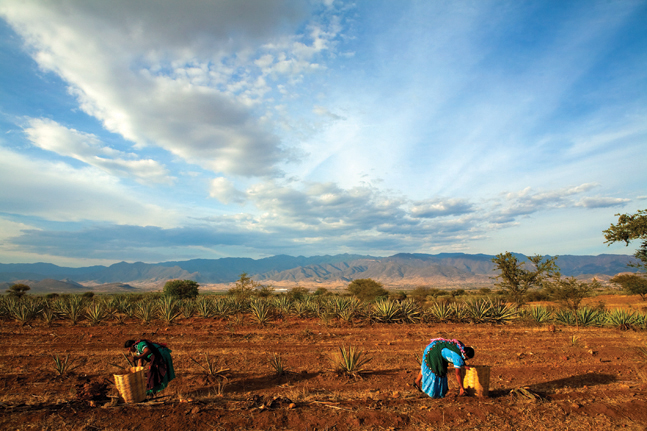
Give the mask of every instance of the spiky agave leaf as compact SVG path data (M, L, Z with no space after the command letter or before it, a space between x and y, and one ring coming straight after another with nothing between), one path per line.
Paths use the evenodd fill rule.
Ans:
M213 317L214 313L214 308L213 303L210 299L204 298L198 298L195 303L196 311L197 315L202 318L208 318Z
M449 303L443 301L437 302L432 303L428 310L429 314L435 320L439 322L445 322L450 320L453 316L453 312L451 308Z
M576 312L577 325L584 327L595 326L599 326L605 321L604 314L597 310L586 307L578 309Z
M422 318L422 312L419 304L415 301L411 299L406 299L400 303L400 313L402 318L404 322L409 323L419 323Z
M367 372L365 366L373 359L365 356L364 352L352 346L348 347L342 346L337 354L333 356L333 364L337 372L356 377L358 377Z
M491 300L492 307L490 312L491 314L491 320L497 323L509 323L519 317L520 311L517 305L511 304L506 302L502 300Z
M491 321L493 316L491 312L493 307L492 303L489 299L483 298L475 298L477 299L468 300L464 306L466 310L468 318L475 323L483 323Z
M86 317L89 321L91 325L97 325L101 323L106 317L106 312L103 303L99 302L94 302L88 306L85 312L86 313Z
M268 323L271 317L271 307L269 303L265 300L261 299L254 299L250 304L250 309L251 313L254 318L260 325L264 325Z
M401 321L401 310L399 305L397 301L393 301L389 299L379 300L374 303L372 307L372 315L374 320L381 323L393 323Z
M181 310L179 308L177 300L171 296L165 296L158 301L157 305L157 309L160 319L169 324L173 323L181 314Z
M542 306L532 306L528 311L528 315L535 323L541 324L550 322L553 316L551 311L549 308Z
M626 310L622 309L614 309L607 314L606 319L606 324L613 327L623 330L627 330L639 324L639 319L638 315L634 312L630 312Z
M569 310L560 310L555 313L554 318L555 322L558 323L569 326L576 326L577 322L575 314Z

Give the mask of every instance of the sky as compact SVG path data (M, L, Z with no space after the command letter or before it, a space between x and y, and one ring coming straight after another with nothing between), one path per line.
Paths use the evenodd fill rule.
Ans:
M507 251L548 255L632 254L639 244L605 244L602 232L617 220L617 213L633 213L647 207L647 1L539 1L225 0L215 1L113 0L109 2L2 0L0 4L0 263L49 262L65 266L105 265L122 261L158 262L199 258L291 256L351 253L386 256L402 252L429 253L454 252L496 254Z

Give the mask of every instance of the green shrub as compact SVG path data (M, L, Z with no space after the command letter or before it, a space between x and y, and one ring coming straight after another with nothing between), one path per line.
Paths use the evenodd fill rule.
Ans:
M426 286L418 286L409 293L409 297L415 301L419 303L424 303L427 299L427 297L432 296L432 289Z
M170 296L174 296L183 299L194 298L198 296L199 290L199 284L192 280L170 280L165 283L163 290L164 295Z
M372 301L378 298L388 296L388 291L384 289L382 284L370 278L368 279L360 279L354 280L348 285L347 290L354 296L363 301Z
M328 290L326 288L320 287L318 288L317 288L313 294L313 295L318 296L323 296L328 294Z
M306 288L297 286L291 289L287 292L287 296L290 300L295 301L300 301L304 299L304 298L308 296L309 290Z
M26 293L28 291L31 289L30 286L20 283L16 284L13 284L7 291L9 295L10 296L18 298L22 298Z

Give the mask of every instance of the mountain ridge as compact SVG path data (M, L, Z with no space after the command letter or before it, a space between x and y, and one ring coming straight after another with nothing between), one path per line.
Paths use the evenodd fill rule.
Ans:
M77 292L81 287L117 286L128 284L126 290L133 288L129 284L159 287L166 281L172 279L192 279L201 284L228 284L234 282L244 272L259 282L289 285L328 283L342 285L359 278L373 278L389 286L428 285L432 286L481 285L492 285L495 274L493 255L456 253L425 254L421 253L399 253L392 256L383 257L349 254L314 256L309 257L280 255L259 259L243 258L197 259L156 263L121 262L106 266L94 266L79 268L68 268L42 262L31 264L0 264L0 284L26 281L41 286L39 290L50 291L58 287ZM626 265L635 259L628 255L603 254L595 256L564 255L558 257L557 262L564 276L609 278L618 273L632 271ZM521 254L514 254L522 261L527 257ZM49 288L41 282L49 279ZM70 286L56 284L63 282Z

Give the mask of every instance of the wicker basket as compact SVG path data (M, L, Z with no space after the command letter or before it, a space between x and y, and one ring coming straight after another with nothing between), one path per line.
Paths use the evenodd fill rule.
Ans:
M145 367L133 367L121 374L114 374L115 382L117 388L121 396L126 403L137 403L143 401L146 397L146 382Z
M467 395L475 395L479 397L488 397L489 395L490 367L482 365L470 365L468 370L462 369L461 373L463 380L463 386Z

